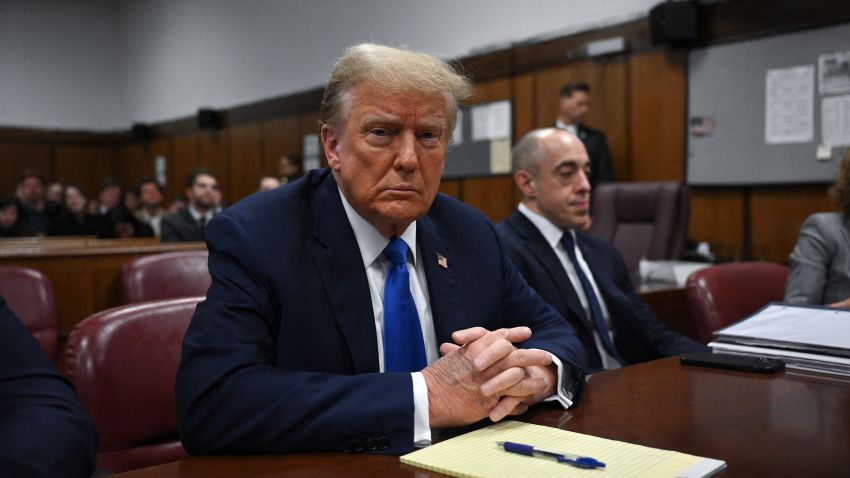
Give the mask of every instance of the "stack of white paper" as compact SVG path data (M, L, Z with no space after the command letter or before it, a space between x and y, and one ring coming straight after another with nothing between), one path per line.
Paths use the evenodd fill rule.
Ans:
M850 376L850 311L825 307L803 306L794 306L785 304L771 303L748 318L715 333L717 339L709 344L717 352L747 355L769 356L784 359L786 367L846 375Z

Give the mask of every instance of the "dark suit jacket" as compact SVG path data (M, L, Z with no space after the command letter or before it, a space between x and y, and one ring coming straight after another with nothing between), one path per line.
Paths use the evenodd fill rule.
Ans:
M48 231L48 236L70 236L97 235L99 232L99 223L97 217L86 213L80 221L68 211L64 211L50 220Z
M368 283L356 239L343 208L336 182L328 170L313 171L290 185L247 197L212 220L206 230L212 283L205 301L199 304L186 335L176 386L178 420L184 445L190 453L271 453L330 450L404 452L412 449L414 408L410 373L380 373L373 313ZM530 325L534 335L521 346L545 349L560 358L567 369L584 366L585 354L571 327L527 285L502 252L491 224L478 212L447 196L439 194L427 215L417 222L417 243L422 253L437 342L449 342L452 331L475 326L494 328ZM437 253L447 258L448 269L437 266Z
M577 232L577 241L608 309L615 338L615 345L623 359L632 364L674 355L707 350L705 346L689 338L668 329L659 321L635 292L622 256L613 246L599 239ZM592 370L601 368L601 361L592 336L592 326L586 320L586 314L566 273L555 253L535 225L521 213L517 211L495 227L506 252L528 282L544 299L555 307L577 330L578 336L588 351L588 368Z
M94 467L98 444L94 427L82 407L71 385L56 370L34 339L8 307L4 299L0 296L0 477L89 477Z
M180 242L203 241L204 239L198 224L190 214L186 206L176 212L164 216L161 222L161 242Z
M614 180L613 167L607 142L605 135L602 131L588 127L582 124L578 124L576 130L579 137L587 150L591 165L591 188L600 183L610 182Z

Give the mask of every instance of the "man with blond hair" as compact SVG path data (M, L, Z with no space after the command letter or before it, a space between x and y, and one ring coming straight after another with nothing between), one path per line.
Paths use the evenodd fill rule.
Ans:
M459 103L472 94L470 82L444 62L424 54L366 43L350 48L336 65L327 84L321 107L321 138L330 168L311 172L286 187L246 198L211 221L206 232L213 280L205 302L200 303L186 335L176 390L178 416L184 446L191 453L270 453L338 450L401 453L431 442L431 429L467 425L486 418L497 421L542 400L556 400L568 407L577 397L586 355L572 328L530 289L504 255L488 220L475 210L437 192Z

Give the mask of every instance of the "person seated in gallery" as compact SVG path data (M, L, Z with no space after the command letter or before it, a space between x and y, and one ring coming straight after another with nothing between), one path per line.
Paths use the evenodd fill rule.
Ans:
M87 209L88 197L84 189L81 185L74 183L68 183L65 187L63 193L63 202L61 212L51 220L47 235L54 236L97 236L99 223L97 217L88 213Z

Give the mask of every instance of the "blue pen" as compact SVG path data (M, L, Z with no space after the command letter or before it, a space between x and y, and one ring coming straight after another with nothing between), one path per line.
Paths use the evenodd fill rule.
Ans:
M498 446L503 447L505 451L529 456L533 456L537 455L553 457L560 463L564 463L581 468L589 469L602 468L606 467L604 463L590 457L575 455L548 450L528 445L511 442L496 442Z

